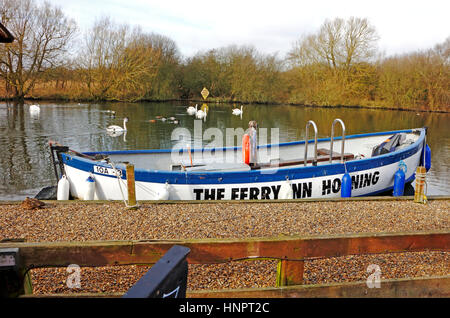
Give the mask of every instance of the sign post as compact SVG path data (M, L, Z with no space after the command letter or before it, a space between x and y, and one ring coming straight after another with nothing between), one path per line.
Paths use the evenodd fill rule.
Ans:
M207 88L206 90L206 87L204 87L201 92L201 94L204 100L206 101L207 97L209 96L209 92ZM209 110L208 106L205 101L205 104L204 102L201 108L201 110L207 114ZM206 116L205 119L206 121Z

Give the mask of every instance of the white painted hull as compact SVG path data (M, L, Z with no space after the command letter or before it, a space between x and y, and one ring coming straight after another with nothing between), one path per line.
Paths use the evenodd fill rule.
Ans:
M393 152L391 156L387 155L366 159L348 161L345 165L338 163L319 165L315 167L310 167L280 168L273 175L253 172L227 172L223 173L193 172L166 172L156 183L149 180L144 180L147 176L151 177L159 172L151 170L136 170L136 197L138 201L160 199L166 188L168 192L168 200L241 200L323 198L336 198L341 196L341 181L346 168L352 179L351 197L364 196L383 192L393 188L394 184L394 174L399 168L400 161L406 164L407 170L405 174L406 183L413 181L416 168L420 164L423 142L422 135L417 141L403 150ZM72 160L68 160L63 163L70 185L70 192L73 197L83 199L86 179L91 175L95 178L95 200L127 200L126 179L119 179L112 175L111 166L105 165L109 171L103 173L72 164ZM240 179L235 182L227 182L227 177L237 175ZM285 192L286 184L291 188L293 193ZM209 183L208 178L215 181ZM166 184L166 178L171 180ZM120 167L124 173L124 167Z

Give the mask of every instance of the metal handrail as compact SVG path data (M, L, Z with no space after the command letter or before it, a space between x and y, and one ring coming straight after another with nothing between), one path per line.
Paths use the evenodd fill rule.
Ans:
M304 165L307 166L307 162L308 142L308 136L309 126L312 124L315 132L314 143L314 155L313 166L316 166L317 164L317 140L318 134L317 125L311 120L309 120L306 125L305 144L304 161Z
M344 163L344 155L345 135L345 126L342 120L340 119L335 119L332 124L331 132L330 151L330 157L329 161L330 163L332 162L333 152L334 132L334 127L335 123L339 122L341 124L342 130L342 135L341 154L341 163Z

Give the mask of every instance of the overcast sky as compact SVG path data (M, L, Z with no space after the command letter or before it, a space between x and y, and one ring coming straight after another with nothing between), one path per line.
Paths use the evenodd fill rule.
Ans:
M211 0L50 0L50 2L61 7L65 13L76 21L81 29L85 30L92 26L95 20L104 16L108 16L118 23L126 23L132 25L140 25L144 31L164 35L175 41L181 53L185 56L191 56L200 51L232 45L253 45L259 52L271 54L276 52L281 58L291 49L294 42L303 34L315 32L326 19L356 17L367 18L377 30L380 37L379 48L388 55L413 51L419 49L426 49L444 41L450 34L450 0L379 0L375 1L357 0L245 0L225 0L221 1Z

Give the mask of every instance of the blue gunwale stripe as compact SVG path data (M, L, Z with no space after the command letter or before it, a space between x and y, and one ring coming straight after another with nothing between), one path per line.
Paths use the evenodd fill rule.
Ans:
M245 171L219 172L187 172L140 169L135 169L135 180L142 182L162 183L169 182L169 184L234 184L264 182L273 182L286 180L286 176L291 180L328 176L341 174L345 174L345 165L349 173L371 169L391 164L409 157L418 152L425 138L425 130L421 129L419 139L414 143L403 149L386 154L370 158L349 161L344 164L339 163L325 164L318 166L313 166L290 168L289 167L259 170ZM89 172L93 172L94 165L110 168L108 164L101 162L97 162L76 156L72 156L62 153L64 164L83 171ZM107 155L120 154L136 154L167 153L173 151L169 149L159 149L157 150L141 150L98 152L85 152L84 154L90 155L101 154ZM346 136L346 139L359 138L374 136L389 135L402 132L412 132L413 129L372 133L356 135ZM306 141L295 141L276 145L264 145L259 147L270 147L277 146L281 147L302 144ZM232 150L241 149L241 147L228 147L224 148L216 148L222 150ZM126 179L126 171L122 167L122 178ZM324 138L317 141L329 141L331 138ZM117 178L111 175L97 174L108 177ZM205 149L192 149L198 151L202 151ZM334 140L343 139L340 137ZM314 142L309 140L308 143ZM120 164L117 166L124 166Z

